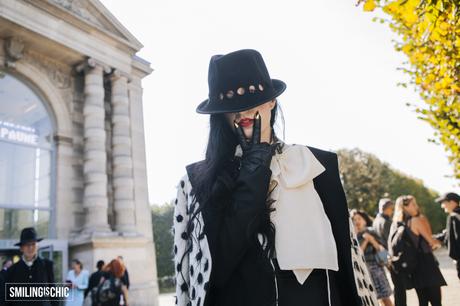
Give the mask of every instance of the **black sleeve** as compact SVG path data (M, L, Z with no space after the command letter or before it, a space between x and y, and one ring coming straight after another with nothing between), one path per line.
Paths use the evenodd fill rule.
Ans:
M385 221L383 227L383 234L381 238L384 240L384 246L387 247L387 243L389 236L390 230L392 223L392 222Z
M452 229L451 231L452 233L449 238L450 247L450 257L456 260L460 260L460 215L456 215L451 217L452 219L452 223L451 225Z
M48 283L55 283L53 263L51 260L45 260L45 267L47 275L47 279ZM56 298L56 300L51 300L51 305L54 306L59 306L59 302Z
M354 273L351 255L351 244L348 206L345 193L342 184L340 177L338 163L338 159L336 154L333 154L333 165L332 170L334 173L334 186L337 186L337 199L338 211L341 215L343 219L339 223L342 227L341 229L337 228L336 233L338 229L344 232L346 235L345 239L335 242L340 245L339 248L341 249L339 261L339 283L348 283L348 286L340 286L339 290L342 297L349 305L362 305L354 279Z
M48 283L53 283L55 282L53 266L53 262L49 260L46 260L45 262L46 266L46 270L47 274Z
M315 188L319 194L325 208L326 213L331 223L333 233L337 247L338 255L339 270L337 274L337 280L340 285L338 288L340 297L343 304L349 306L362 305L361 299L358 293L355 281L351 252L351 237L349 221L349 213L345 193L340 179L337 154L323 151L317 149L311 148L312 152L325 167L326 171L324 172L314 180Z
M130 284L128 270L125 270L124 277L123 276L124 280L124 283L129 290L129 288Z
M5 276L6 278L6 273L2 272L0 272L0 305L5 305L5 287L6 281Z
M97 275L100 273L96 272L94 273L92 273L90 277L88 282L88 286L86 290L85 288L84 295L86 297L88 295L92 288L94 288L97 284L97 279L96 281Z
M374 230L370 230L369 233L372 234L372 235L376 240L379 244L386 248L386 243L384 239Z
M214 209L209 208L209 216L206 221L205 230L210 248L211 256L213 260L213 264L211 272L211 285L219 288L223 288L245 254L252 240L251 239L257 228L257 216L264 212L269 183L271 176L271 170L265 166L260 166L254 172L250 173L241 169L236 181L235 188L228 197L228 205L223 210L222 205L211 205Z
M6 294L8 294L7 288L6 287L6 283L15 283L16 281L14 278L15 274L16 276L16 271L17 265L15 264L9 268L6 273L5 280L5 288L1 288L4 293L4 298L6 299L5 293ZM12 302L4 300L4 304L0 304L3 305L12 305Z
M54 274L53 263L52 261L47 259L43 259L43 262L45 269L47 283L55 284L54 283ZM51 305L54 306L59 306L59 302L56 298L56 300L51 299Z

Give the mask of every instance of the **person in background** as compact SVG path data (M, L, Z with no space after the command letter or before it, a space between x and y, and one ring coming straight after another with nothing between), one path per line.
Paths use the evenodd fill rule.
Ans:
M8 269L13 265L13 262L11 258L7 258L3 263L2 266L2 270L0 272L0 276L5 277Z
M437 202L440 203L445 212L448 214L447 221L447 226L444 232L443 239L446 244L448 248L449 256L456 262L457 274L460 280L460 197L457 193L449 192L436 199Z
M106 263L102 260L99 260L96 265L97 270L93 273L91 275L89 279L88 286L84 293L84 297L86 298L93 288L98 286L103 275L102 267L103 268L105 264Z
M7 270L13 265L13 261L9 258L7 258L3 263L2 268L0 272L0 305L4 305L2 303L5 299L5 283L7 274Z
M38 242L42 240L42 238L38 238L36 230L32 227L22 229L19 242L14 245L19 246L22 254L21 259L10 267L7 271L6 283L20 283L25 285L23 286L30 286L34 284L54 283L53 262L45 258L38 257ZM38 306L58 305L58 301L10 301L6 303L6 305L17 306L27 306L31 305Z
M127 289L129 289L130 283L129 279L129 275L125 264L124 261L123 257L120 254L117 258L123 266L124 268L124 274L122 278L122 281L124 285L125 285ZM120 305L125 305L123 295L121 295Z
M388 245L388 239L391 226L392 222L392 217L394 209L394 204L392 200L388 198L381 198L378 205L379 207L379 212L373 222L373 227L375 231L384 242L385 244L386 249Z
M110 261L103 269L104 274L99 283L104 287L106 281L110 282L109 289L109 294L105 297L108 299L103 302L98 302L95 306L119 306L121 301L121 296L123 297L124 305L128 306L128 289L126 285L122 281L125 269L118 258Z
M71 289L70 295L66 302L65 306L82 306L84 301L84 292L88 287L88 283L89 273L87 270L83 270L83 266L81 262L77 259L72 259L72 269L68 272L67 276L66 281Z
M405 223L409 230L409 234L416 248L419 249L416 269L412 276L413 285L416 290L420 306L428 306L429 301L432 306L441 306L441 286L447 285L442 275L437 261L432 251L440 247L440 242L432 237L432 232L430 224L426 217L421 214L415 197L411 195L400 196L396 201L393 223L401 222Z
M351 215L357 235L358 241L363 252L365 261L371 276L372 281L376 290L378 299L381 304L387 306L392 306L393 304L391 300L392 291L383 266L379 265L376 259L376 253L385 249L384 243L371 226L372 222L367 213L361 210L352 209Z
M407 306L407 295L406 291L414 288L413 286L412 275L407 273L404 271L398 271L392 266L390 266L390 273L393 284L394 300L395 306ZM391 242L389 241L398 229L399 224L403 224L407 227L405 221L407 218L400 218L401 211L402 201L403 196L396 199L395 208L397 211L394 211L392 223L389 235L388 246L391 247Z
M124 260L122 256L120 254L117 258L123 266L124 268L124 274L122 278L123 285L124 283L129 290L129 288L130 284L128 271L124 262Z

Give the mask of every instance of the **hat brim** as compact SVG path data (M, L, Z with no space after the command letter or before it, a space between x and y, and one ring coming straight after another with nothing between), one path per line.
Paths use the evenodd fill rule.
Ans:
M251 104L239 107L235 103L229 104L227 108L223 108L221 104L214 103L210 103L209 98L199 104L197 108L196 107L196 112L202 114L211 114L228 113L239 112L247 110L258 106L270 101L274 99L280 95L284 92L286 88L286 84L282 81L277 79L272 79L273 89L274 87L273 93L261 100Z
M445 196L441 196L435 199L435 200L438 204L442 204L442 202L447 200Z
M38 239L33 239L17 242L19 243L13 244L16 246L20 246L26 243L34 241L37 242L39 242L43 240L43 238L36 238Z

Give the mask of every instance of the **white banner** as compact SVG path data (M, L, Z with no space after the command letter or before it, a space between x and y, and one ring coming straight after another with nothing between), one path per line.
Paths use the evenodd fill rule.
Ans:
M38 145L38 140L39 136L36 133L36 129L29 127L11 123L3 121L0 121L0 140L6 140L11 141L33 145Z

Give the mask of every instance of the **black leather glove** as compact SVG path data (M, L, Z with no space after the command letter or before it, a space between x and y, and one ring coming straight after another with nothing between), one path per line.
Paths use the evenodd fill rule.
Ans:
M241 165L241 170L247 170L251 173L261 166L269 167L273 155L275 151L276 146L270 144L266 142L260 143L261 133L261 115L257 112L254 118L254 126L252 135L252 139L246 139L242 127L237 124L236 120L234 123L239 143L243 151Z
M236 185L236 180L239 174L240 158L236 157L229 161L224 165L222 170L217 176L213 185L211 193L214 198L224 197L228 195L232 192Z

